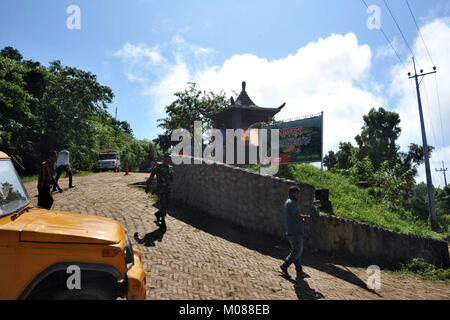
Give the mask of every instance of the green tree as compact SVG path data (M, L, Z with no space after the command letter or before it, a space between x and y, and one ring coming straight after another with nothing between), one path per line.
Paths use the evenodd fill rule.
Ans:
M445 215L449 216L450 214L450 185L446 185L442 190L440 189L436 189L436 206L437 210L440 215Z
M35 118L32 108L39 100L27 90L27 83L25 79L29 69L12 59L0 55L0 143L5 146L14 144L16 137L22 137L21 131L28 126Z
M368 156L367 155L364 159L360 160L356 160L352 168L351 169L351 175L355 183L356 182L364 181L370 183L371 185L374 181L374 174L375 172L374 167Z
M386 160L389 162L389 166L392 168L396 165L398 158L398 154L399 146L395 143L401 133L400 122L400 118L397 113L387 111L381 107L377 110L373 107L368 114L363 116L364 124L362 128L361 134L356 136L355 139L359 147L358 158L362 159L367 156L369 157L375 169L375 170L379 169L382 162Z
M59 150L66 144L71 144L71 163L74 169L92 170L98 158L99 152L105 149L116 149L120 151L122 159L129 162L130 170L139 170L145 167L145 162L157 160L160 151L152 142L135 140L129 122L115 120L107 110L107 105L112 102L114 95L110 88L99 83L95 75L74 67L63 66L59 61L52 62L46 67L32 60L23 60L22 56L15 48L3 48L0 55L0 143L3 150L10 146L14 146L29 174L35 173L49 149Z
M326 154L323 160L324 165L326 166L328 170L330 170L334 168L337 164L337 159L334 152L330 150L327 155Z
M418 145L414 143L411 143L408 148L408 152L401 152L398 154L399 162L401 165L404 172L411 169L414 171L414 175L416 175L418 166L424 163L425 159L423 147ZM428 149L429 157L435 148L429 145Z
M194 121L201 121L203 125L203 129L211 128L211 121L207 116L211 113L219 109L227 107L230 103L229 99L226 98L223 92L216 94L212 92L201 91L197 89L195 83L190 82L188 88L183 91L173 94L178 98L169 105L165 107L167 115L167 118L159 119L158 122L162 122L157 126L165 130L163 134L158 137L155 141L163 150L168 150L172 144L170 137L175 129L187 129L193 136L194 128Z
M10 46L7 46L0 50L0 54L5 57L15 61L18 62L20 62L23 58L23 57L18 50Z
M427 190L427 185L422 182L412 187L408 200L405 203L405 208L411 211L413 215L425 221L428 219L429 213Z
M341 169L348 169L352 167L353 165L351 160L352 158L358 150L358 149L354 147L351 143L352 142L340 142L339 145L339 150L336 154L336 158L337 162L336 168Z

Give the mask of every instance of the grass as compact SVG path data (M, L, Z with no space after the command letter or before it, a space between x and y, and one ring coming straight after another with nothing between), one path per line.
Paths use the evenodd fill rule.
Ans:
M446 282L450 282L450 269L440 269L431 264L426 262L423 258L414 258L408 263L403 265L398 269L394 271L397 272L409 275L417 276L420 278L427 280L441 280Z
M430 237L438 239L443 239L450 236L447 223L444 231L438 232L431 230L426 221L420 220L415 217L408 211L404 211L400 213L391 211L382 204L378 203L374 198L369 195L367 189L358 188L345 177L324 170L324 188L330 190L330 198L333 208L333 215L340 217L350 219L377 226L387 229L400 232ZM291 165L288 170L282 170L280 176L299 182L313 185L317 189L321 189L321 178L320 169L308 164ZM246 167L255 171L256 167Z
M30 176L25 176L21 177L21 179L22 183L25 183L38 180L38 175L34 175ZM73 176L76 177L81 177L89 175L94 173L91 171L75 171L74 169L73 174ZM60 179L62 179L65 177L65 173L63 172Z

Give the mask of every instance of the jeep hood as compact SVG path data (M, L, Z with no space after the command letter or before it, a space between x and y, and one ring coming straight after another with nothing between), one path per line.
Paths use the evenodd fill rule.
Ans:
M120 224L113 220L101 217L82 214L64 212L60 211L51 211L36 209L43 212L25 226L24 226L20 234L20 241L39 242L66 243L112 244L118 243L125 238L125 234L124 230Z

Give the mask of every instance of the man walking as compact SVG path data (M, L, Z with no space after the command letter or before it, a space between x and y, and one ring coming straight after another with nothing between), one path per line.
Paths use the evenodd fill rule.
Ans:
M67 173L69 177L69 188L73 188L75 187L72 183L72 172L70 168L69 153L70 147L69 145L65 145L63 150L59 152L57 160L57 166L55 184L52 191L56 191L56 187L57 187L60 176L63 171Z
M155 192L158 195L160 208L159 207L159 212L155 213L157 219L156 223L162 228L166 228L165 220L165 216L167 212L170 200L171 184L173 180L173 168L169 165L171 162L171 157L169 153L165 153L163 163L158 165L153 169L149 179L147 181L145 192L148 194L150 190L150 185L156 173L157 178L157 182Z
M53 184L54 187L56 183L53 177L53 167L57 159L57 155L56 151L50 151L48 154L48 159L41 163L40 171L38 181L38 206L49 210L51 207L54 201L50 193L50 189ZM62 192L62 190L59 191Z
M286 217L287 227L287 231L286 235L291 247L291 252L280 267L283 275L290 278L288 271L289 266L293 263L295 266L297 274L297 278L301 278L307 275L303 271L301 263L301 259L303 251L303 246L304 222L305 218L311 217L308 215L303 215L299 206L298 201L300 193L300 188L294 186L289 189L289 197L284 205L284 213Z

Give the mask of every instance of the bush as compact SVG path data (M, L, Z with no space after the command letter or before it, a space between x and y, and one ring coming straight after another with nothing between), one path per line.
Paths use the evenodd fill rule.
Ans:
M427 262L422 258L414 258L408 263L401 266L401 271L406 272L411 272L421 276L422 277L428 279L450 281L450 269L440 269L433 265Z
M403 207L403 203L400 199L400 205L397 209L380 201L385 195L384 190L379 186L373 186L367 189L361 189L355 186L351 178L332 172L347 172L350 170L334 170L330 171L324 171L324 187L330 190L330 200L333 206L333 212L336 216L358 221L385 228L390 230L397 231L409 234L415 234L440 239L447 237L449 234L444 227L440 233L431 230L426 221L418 219L409 211ZM298 182L311 184L317 189L321 188L320 173L320 169L308 164L300 164L296 165L282 165L277 176L289 179Z

